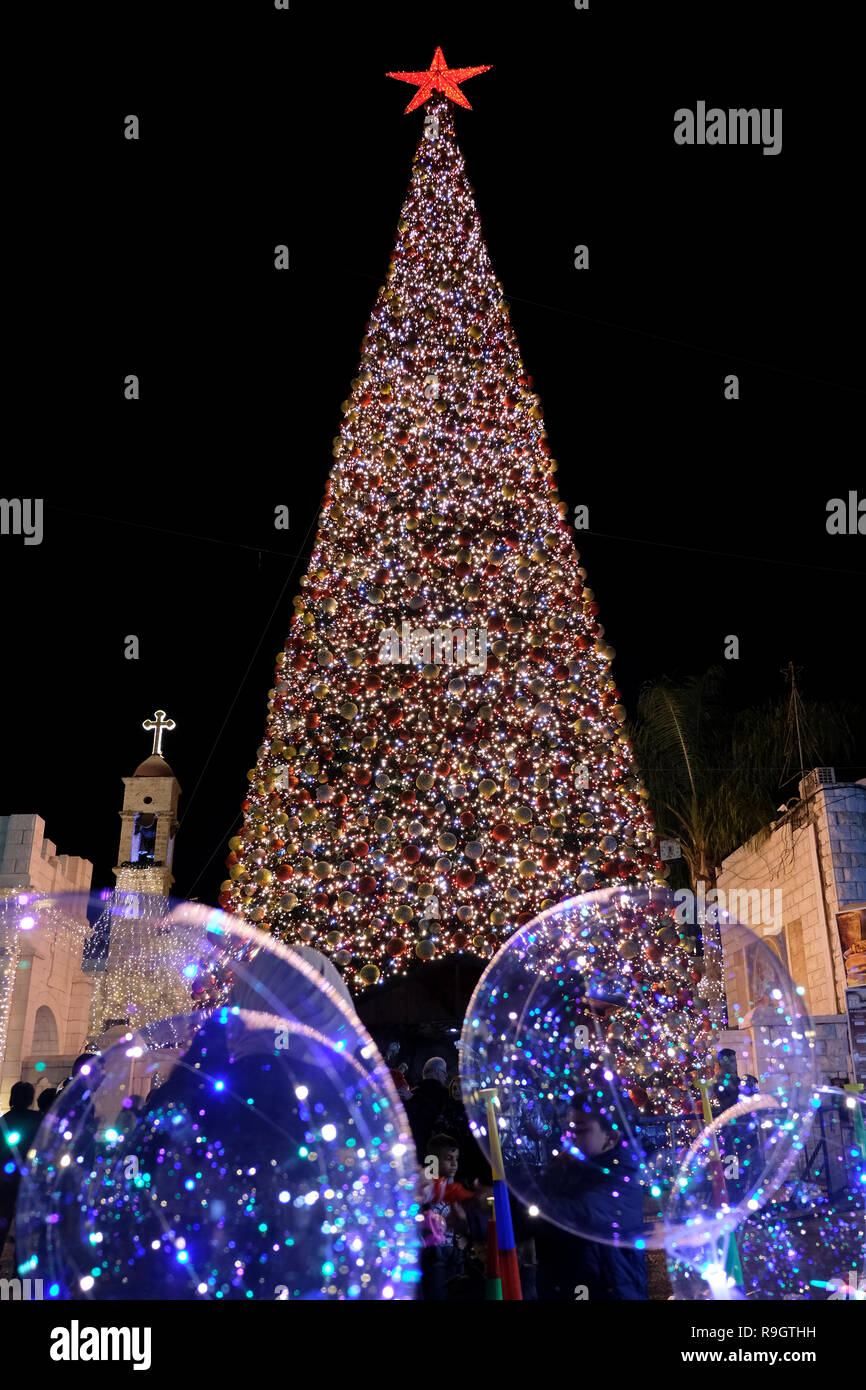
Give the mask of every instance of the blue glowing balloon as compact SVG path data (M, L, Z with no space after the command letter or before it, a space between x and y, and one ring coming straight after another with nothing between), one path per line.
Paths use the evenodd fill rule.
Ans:
M705 1103L717 1114L730 1106L712 1074L719 1043L709 1027L707 1005L695 985L695 970L687 936L678 925L675 896L665 889L641 890L615 888L572 899L541 914L506 942L485 970L466 1014L461 1043L461 1078L470 1124L484 1152L491 1157L491 1126L495 1122L507 1184L532 1215L590 1240L636 1248L664 1248L671 1238L702 1240L704 1220L733 1228L737 1203L756 1198L763 1203L779 1179L780 1165L809 1117L802 1097L813 1070L808 1018L800 996L769 946L739 924L726 924L725 937L749 948L776 993L748 1035L755 1049L744 1058L754 1069L760 1119L744 1115L728 1127L719 1152L700 1137L706 1127ZM697 1141L700 1154L690 1169L687 1207L681 1181L683 1160ZM735 1147L739 1166L736 1180L729 1159Z
M182 904L163 914L163 924L184 947L159 956L173 985L186 976L188 947L209 991L200 1008L123 1032L114 1045L92 1058L55 1101L27 1162L18 1204L18 1266L25 1276L40 1277L62 1298L333 1300L414 1298L420 1245L414 1146L387 1069L349 1003L326 983L310 963L262 933L194 904Z
M672 1232L668 1247L668 1270L676 1298L691 1300L827 1300L866 1301L866 1102L858 1095L831 1087L819 1087L808 1098L808 1119L794 1143L786 1147L784 1162L777 1168L775 1189L769 1194L758 1191L735 1209L736 1224L705 1222L705 1241L698 1243L694 1226L688 1243ZM684 1196L680 1213L689 1206L688 1192L698 1170L704 1166L703 1156L692 1152L683 1166Z

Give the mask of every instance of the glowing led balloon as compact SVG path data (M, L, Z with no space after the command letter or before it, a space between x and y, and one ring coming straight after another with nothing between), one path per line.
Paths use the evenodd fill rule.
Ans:
M261 933L199 904L174 904L162 924L174 941L185 941L189 955L173 950L173 980L205 980L199 1008L125 1032L60 1093L29 1157L18 1203L18 1267L57 1286L60 1298L295 1299L404 1299L414 1297L418 1247L414 1146L386 1068L351 1007L306 960Z
M737 1231L743 1221L765 1208L796 1166L813 1117L813 1093L805 1086L794 1084L790 1096L760 1092L745 1095L710 1119L686 1150L679 1171L669 1185L664 1211L665 1244L670 1254L682 1252L685 1259L709 1270L716 1297L722 1296L725 1280L713 1284L712 1273L718 1265L737 1280ZM724 1250L724 1260L716 1260L716 1249Z
M738 1205L735 1229L710 1230L704 1243L669 1241L668 1270L676 1298L691 1300L728 1299L775 1300L866 1300L866 1104L861 1097L835 1088L820 1087L809 1096L809 1122L788 1152L774 1192L760 1200L756 1197ZM696 1153L690 1153L682 1170L687 1190L696 1178Z
M110 1047L129 1029L139 1029L224 1003L288 1017L313 1028L350 1051L371 1071L380 1061L370 1038L359 1027L350 996L332 965L314 950L293 951L267 934L205 904L176 902L162 895L127 892L98 894L22 895L0 901L0 1043L17 973L41 954L66 970L67 999L51 999L58 1037L53 1053L72 1055ZM54 1085L66 1079L59 1073L45 1079ZM57 1006L66 1001L69 1015L64 1017ZM40 1061L52 1066L51 1050Z
M488 1156L488 1115L493 1101L508 1185L524 1204L562 1228L601 1242L660 1248L675 1235L680 1241L703 1240L702 1220L733 1228L738 1201L765 1201L783 1175L783 1163L809 1118L801 1079L812 1075L808 1020L795 988L777 969L778 996L751 1033L759 1091L750 1108L723 1139L719 1155L703 1134L707 1125L703 1107L721 1108L711 1075L718 1047L694 985L696 975L674 918L674 897L666 890L610 889L568 901L548 911L516 933L497 954L479 983L466 1016L461 1047L463 1090L473 1130ZM699 1142L690 1205L672 1210L670 1196L691 1146ZM760 961L768 948L750 932L744 936ZM729 1161L732 1144L738 1153L738 1178Z

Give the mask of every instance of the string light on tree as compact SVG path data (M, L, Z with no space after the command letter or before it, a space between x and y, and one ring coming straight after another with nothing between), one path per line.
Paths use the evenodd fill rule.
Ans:
M346 400L310 563L269 696L265 736L250 773L242 827L232 839L220 904L288 941L309 943L328 953L356 989L457 950L489 957L517 927L560 900L604 885L663 882L644 790L636 773L599 608L567 522L539 399L524 367L500 283L494 275L453 124L451 102L469 106L458 85L486 68L449 69L439 48L429 71L389 74L419 86L409 110L425 104L425 119L391 260L361 347L361 360ZM470 665L456 656L459 644L429 638L471 631L486 634L486 659ZM408 661L394 660L384 633L401 633L406 623L416 635Z

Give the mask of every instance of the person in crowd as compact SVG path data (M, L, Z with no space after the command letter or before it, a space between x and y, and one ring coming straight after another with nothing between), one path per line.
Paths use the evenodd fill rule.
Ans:
M476 1142L470 1126L463 1101L459 1076L454 1076L448 1084L448 1095L440 1117L438 1128L456 1139L459 1147L461 1177L470 1185L475 1181L488 1186L493 1182L490 1165Z
M73 1064L72 1073L61 1083L60 1091L64 1090L73 1083L84 1067L92 1068L94 1063L98 1062L100 1055L93 1053L85 1053L78 1056Z
M722 1121L715 1126L716 1140L726 1168L726 1189L729 1200L739 1200L745 1175L740 1166L744 1150L744 1122L740 1120L725 1120L721 1118L739 1102L742 1084L738 1071L736 1052L732 1049L724 1048L717 1053L712 1081L707 1090L712 1119ZM733 1157L737 1160L734 1164L729 1162Z
M518 1266L522 1297L524 1301L537 1301L537 1271L538 1267L535 1243L533 1238L521 1241L517 1246Z
M80 1089L74 1098L74 1107L71 1111L66 1103L70 1118L74 1117L79 1151L87 1163L95 1161L97 1134L99 1127L99 1120L94 1099L100 1088L105 1076L105 1061L100 1053L84 1053L75 1060L71 1075L60 1090L64 1091L76 1081L80 1081Z
M21 1168L42 1118L39 1111L32 1109L35 1092L33 1085L28 1082L20 1081L12 1086L10 1094L10 1108L0 1119L0 1254L4 1246L13 1221L21 1174Z
M41 1119L40 1113L32 1108L36 1090L30 1082L19 1081L12 1086L10 1093L10 1108L2 1117L0 1128L0 1139L12 1150L17 1150L22 1156L26 1154Z
M643 1190L638 1179L638 1157L625 1132L624 1119L633 1133L639 1133L639 1116L625 1096L615 1100L594 1092L574 1097L567 1110L567 1130L561 1149L538 1178L539 1207L558 1222L530 1217L525 1209L513 1208L517 1242L534 1237L537 1258L536 1283L538 1301L574 1301L577 1296L593 1301L635 1301L647 1299L646 1262L642 1251L634 1248L634 1241L644 1237ZM622 1244L608 1243L619 1234Z
M58 1093L58 1089L53 1087L47 1087L37 1096L37 1104L40 1116L44 1116L50 1109Z
M115 1129L122 1133L129 1132L134 1129L144 1109L142 1095L133 1093L124 1101L115 1121Z
M741 1201L758 1185L764 1166L760 1137L761 1111L747 1111L735 1119L720 1126L718 1143L726 1161L735 1156L736 1164L726 1163L726 1194L730 1201ZM741 1078L737 1077L738 1089L738 1100L746 1102L760 1092L760 1086L756 1076L747 1074ZM732 1066L737 1067L735 1054ZM730 1066L730 1061L726 1058L726 1066ZM730 1100L729 1105L737 1102Z
M711 1111L715 1117L736 1104L739 1098L740 1086L736 1054L733 1049L723 1048L718 1053L715 1064L713 1081L709 1093Z
M425 1146L432 1133L439 1128L440 1118L448 1099L446 1062L442 1057L432 1057L424 1064L421 1081L414 1089L405 1104L406 1111L416 1148L420 1165L424 1165Z
M399 1068L389 1068L390 1077L393 1082L399 1098L405 1103L409 1098L411 1094L411 1090L405 1072Z
M451 1295L450 1283L464 1275L464 1263L473 1233L467 1210L487 1207L491 1189L475 1185L471 1190L456 1180L459 1161L459 1150L454 1138L445 1134L435 1134L427 1141L422 1193L424 1212L422 1261L422 1299L432 1301L443 1301Z

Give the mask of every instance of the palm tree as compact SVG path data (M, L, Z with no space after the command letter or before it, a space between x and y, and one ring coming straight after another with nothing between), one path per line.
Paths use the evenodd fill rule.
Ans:
M659 836L678 840L691 891L699 901L699 883L706 892L715 887L719 864L730 852L755 835L768 835L781 788L824 757L831 762L850 758L855 744L854 729L861 710L845 701L834 705L802 702L791 667L791 699L737 712L724 701L724 671L716 666L702 675L674 681L666 677L647 684L640 694L637 717L629 730ZM706 920L699 922L711 1015L716 1026L724 1026L721 943L718 925ZM796 754L800 765L788 777Z

